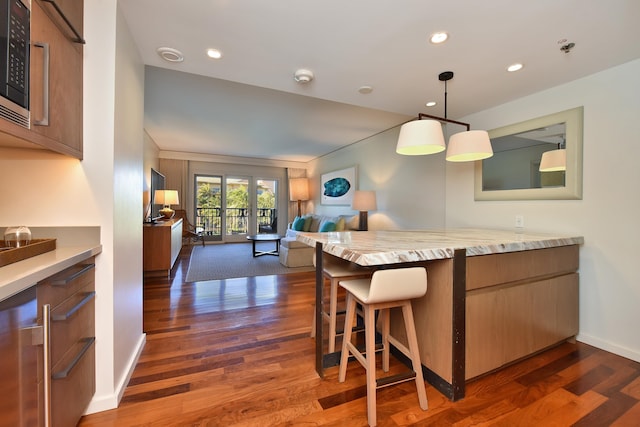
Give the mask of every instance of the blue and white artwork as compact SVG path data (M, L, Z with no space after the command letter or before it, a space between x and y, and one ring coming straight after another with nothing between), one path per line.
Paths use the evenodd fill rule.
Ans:
M335 198L340 197L346 195L351 187L351 185L347 179L340 177L334 178L324 183L324 188L323 195Z
M356 166L349 168L324 174L321 177L321 204L338 205L350 205L352 201L353 195L356 189Z

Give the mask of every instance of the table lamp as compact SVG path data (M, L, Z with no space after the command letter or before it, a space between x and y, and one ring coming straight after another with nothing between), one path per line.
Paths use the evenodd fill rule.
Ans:
M161 204L165 207L159 211L165 219L170 219L175 215L175 211L170 208L170 205L175 205L179 204L178 194L177 190L156 190L154 194L154 204Z
M290 197L290 201L297 201L298 212L296 216L301 217L301 201L309 200L308 182L308 178L293 178L289 180Z
M359 211L359 231L368 231L368 211L377 209L375 191L355 191L352 202L352 209Z

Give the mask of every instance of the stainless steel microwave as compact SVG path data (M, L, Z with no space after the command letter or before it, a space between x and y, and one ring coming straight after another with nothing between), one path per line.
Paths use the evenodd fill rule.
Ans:
M29 99L30 25L31 0L0 0L0 117L26 128L30 128Z

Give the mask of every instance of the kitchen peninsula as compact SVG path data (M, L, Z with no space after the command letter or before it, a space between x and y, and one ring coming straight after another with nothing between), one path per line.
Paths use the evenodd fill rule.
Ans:
M520 233L504 230L470 229L438 230L299 233L296 239L315 248L318 255L316 277L316 302L322 299L322 261L324 256L334 256L362 266L377 268L396 268L421 264L427 268L428 288L426 296L413 301L413 306L421 360L427 381L452 400L463 399L466 380L479 376L573 337L578 333L578 284L579 245L584 243L583 237L536 233ZM338 354L324 354L323 340L316 339L316 369L322 377L324 368L335 365L339 359ZM322 337L323 327L320 304L316 303L316 337ZM392 334L402 341L402 331L393 325L403 324L393 319L401 313L392 313Z

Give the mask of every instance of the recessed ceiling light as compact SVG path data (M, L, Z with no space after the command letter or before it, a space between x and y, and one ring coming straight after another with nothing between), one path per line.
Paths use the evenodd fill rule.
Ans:
M436 105L437 103L434 101L430 101L425 104L428 107L432 107Z
M521 63L516 63L507 67L507 71L512 72L518 71L522 69L524 65Z
M207 52L207 56L213 59L220 59L222 56L222 54L219 50L215 49L208 49Z
M436 32L430 35L430 42L434 44L437 44L445 42L448 38L448 34L445 32Z
M359 93L364 94L368 94L372 92L373 91L373 87L369 85L363 85L365 86L361 86L358 90Z
M181 62L185 59L182 53L176 49L171 48L167 47L161 47L157 49L157 53L165 60L169 62Z

